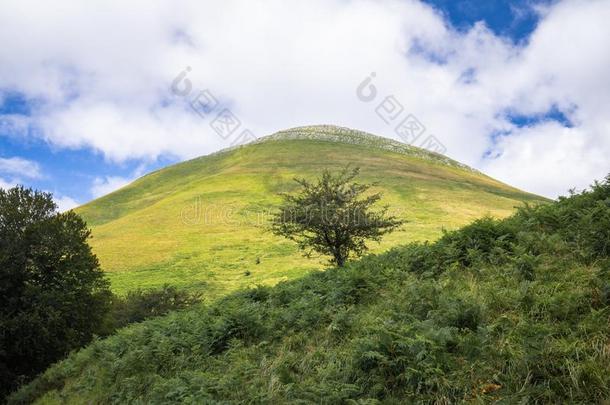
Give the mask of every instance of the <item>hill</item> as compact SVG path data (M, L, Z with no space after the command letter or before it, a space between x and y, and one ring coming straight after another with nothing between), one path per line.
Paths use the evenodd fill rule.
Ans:
M181 287L204 290L207 297L216 298L236 289L261 284L270 285L324 268L324 263L304 259L293 244L265 231L268 214L280 201L276 193L293 190L295 176L316 177L323 168L339 169L348 164L362 167L362 181L380 183L376 190L384 193L383 203L390 205L390 212L409 221L402 231L386 237L381 244L372 246L372 252L380 252L397 245L420 240L433 240L439 237L442 229L455 229L486 214L504 218L524 202L541 202L543 198L507 186L449 158L394 141L357 131L331 126L313 126L282 131L241 147L233 148L168 167L144 176L126 187L77 209L93 229L92 246L108 274L115 292L122 293L135 288L157 287L167 283Z
M481 219L457 231L447 233L434 243L415 243L355 262L342 269L332 269L271 287L262 287L234 293L212 304L130 326L111 338L96 342L54 366L11 398L10 403L257 403L479 403L606 403L610 394L610 176L587 192L534 208L524 208L505 220Z

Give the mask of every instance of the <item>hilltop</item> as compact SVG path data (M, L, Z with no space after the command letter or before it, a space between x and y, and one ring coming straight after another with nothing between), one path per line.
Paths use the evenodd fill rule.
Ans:
M314 177L324 168L339 169L349 164L361 167L362 181L380 183L374 190L384 192L383 203L390 206L390 212L408 221L404 229L389 236L379 245L372 245L372 252L381 252L391 247L410 242L436 239L446 230L455 229L485 215L504 218L525 202L536 203L547 200L499 182L449 158L391 140L362 132L333 126L313 126L286 130L260 139L254 143L229 149L174 165L144 176L126 187L78 208L77 212L85 218L93 231L92 245L111 281L115 292L122 293L135 288L158 287L167 283L183 288L201 289L210 300L240 288L261 284L270 285L295 278L324 268L325 262L304 259L293 244L265 231L268 215L279 202L278 193L293 190L295 176Z

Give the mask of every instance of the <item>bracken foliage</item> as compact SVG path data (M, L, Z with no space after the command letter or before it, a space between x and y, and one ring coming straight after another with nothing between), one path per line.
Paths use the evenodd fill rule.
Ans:
M482 219L460 230L447 233L435 243L415 243L355 262L272 287L260 287L236 293L212 304L136 324L69 356L11 397L11 403L165 403L477 403L606 403L610 398L610 261L608 246L610 227L610 177L587 190L544 206L526 207L507 220Z
M155 289L138 289L131 291L126 296L121 296L113 295L111 305L102 335L109 335L113 333L118 329L130 324L139 322L151 318L165 315L170 312L187 309L197 305L201 302L201 294L196 292L190 292L186 290L182 290L170 285L166 285L161 288Z

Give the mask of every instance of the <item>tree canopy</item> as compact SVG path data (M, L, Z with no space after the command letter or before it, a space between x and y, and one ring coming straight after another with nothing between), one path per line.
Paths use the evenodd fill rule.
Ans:
M301 188L294 194L282 194L283 202L273 219L271 230L276 234L295 241L308 257L313 253L331 256L331 262L342 268L350 256L360 256L368 249L366 240L380 241L382 236L400 227L405 222L388 214L388 206L373 211L373 206L382 198L381 193L373 193L369 191L373 184L362 184L353 180L359 175L359 168L350 169L346 168L335 174L325 169L320 177L312 182L302 178L294 179Z
M6 190L0 188L0 398L25 381L42 371L50 364L62 358L71 350L89 342L103 322L108 306L110 294L108 282L104 277L97 259L87 243L90 233L84 221L74 212L59 213L50 194L18 187Z

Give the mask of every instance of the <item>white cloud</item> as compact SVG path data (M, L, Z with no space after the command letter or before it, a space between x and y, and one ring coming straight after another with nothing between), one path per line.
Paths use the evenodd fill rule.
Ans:
M146 164L140 164L132 171L131 175L127 177L115 176L96 177L91 187L90 192L93 198L98 198L117 190L127 185L142 175L146 172Z
M590 144L591 139L580 128L568 128L562 127L556 123L547 123L531 127L515 130L512 135L500 139L494 152L502 154L498 158L484 162L482 169L490 176L501 179L510 179L513 186L532 189L543 195L554 196L559 189L565 196L569 188L584 189L591 183L590 179L594 178L601 179L609 172L608 156L599 145Z
M10 158L0 158L0 173L12 175L18 175L22 177L31 178L33 179L41 177L41 173L39 165L35 162L17 157L12 157Z
M39 166L36 162L18 157L2 158L0 156L0 188L7 189L14 187L19 184L24 184L23 179L39 179L43 177Z
M0 177L0 189L9 189L15 186L17 183L12 180L10 180L4 179Z
M105 177L99 177L95 179L92 186L90 191L93 197L96 198L103 196L119 189L125 186L130 183L133 179L115 176L107 176Z
M72 209L80 205L80 203L72 198L67 196L62 196L54 195L54 200L57 205L60 212L64 212Z
M186 105L184 99L169 94L170 83L187 65L193 67L188 77L196 91L207 87L259 136L284 128L314 123L333 123L398 138L374 113L374 105L356 99L355 88L370 71L378 73L374 83L381 96L392 94L447 146L449 156L482 169L511 184L552 197L573 186L582 187L610 169L600 157L610 155L610 55L608 51L610 0L566 0L538 10L543 17L527 45L519 46L498 37L480 23L465 33L452 30L436 10L417 1L268 0L188 1L179 3L103 2L94 7L77 2L50 3L17 0L4 2L0 16L0 89L7 87L43 101L26 124L22 116L2 119L0 123L18 133L27 133L27 125L37 128L40 136L57 146L71 148L92 147L116 162L132 158L150 159L166 153L186 159L229 145ZM542 114L554 106L565 112L575 126L569 130L545 122L519 129L503 115L508 110L523 114ZM127 178L101 178L91 191L98 196L127 183ZM499 131L509 135L494 143L490 135ZM490 147L499 155L494 159L482 158ZM567 175L562 175L570 165L578 166ZM471 80L460 80L471 71Z
M56 203L60 212L64 212L76 207L80 205L80 203L74 199L68 196L64 196L58 193L52 193L54 202ZM0 177L0 189L9 189L24 183L19 179L10 179L10 180Z
M26 117L22 115L14 114L6 114L4 115L0 115L0 133L4 135L16 137L26 137L28 134L28 129L31 124L31 120ZM0 91L2 88L0 86Z

